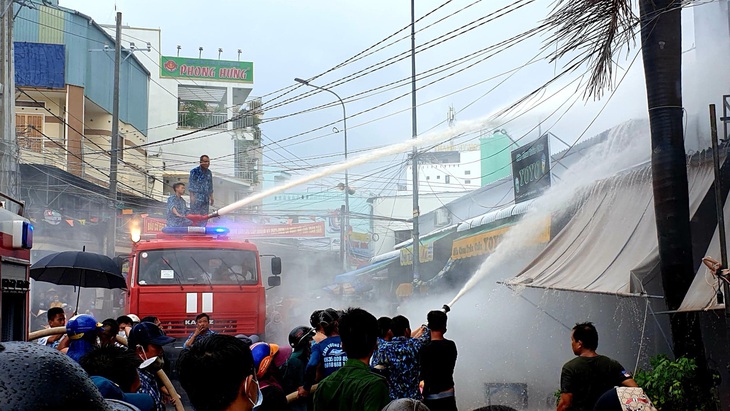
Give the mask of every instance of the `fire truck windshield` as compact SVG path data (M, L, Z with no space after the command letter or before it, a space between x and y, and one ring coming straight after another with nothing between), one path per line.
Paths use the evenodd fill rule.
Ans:
M247 285L258 284L258 279L255 252L246 250L198 249L184 248L186 249L172 249L141 251L139 255L137 282L140 286L159 285L193 285L198 284L209 285Z

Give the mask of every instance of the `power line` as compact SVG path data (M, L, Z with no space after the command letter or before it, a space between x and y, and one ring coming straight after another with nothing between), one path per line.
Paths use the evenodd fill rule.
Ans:
M458 58L416 74L416 80L422 80L431 77L453 68L493 49L505 46L505 48L497 51L478 61L480 63L486 60L539 33L545 27L541 26L527 31L499 43L494 44ZM348 103L370 97L408 85L411 79L409 76L378 86L369 89L346 97L342 100ZM321 109L333 107L335 103L327 103L315 107L284 115L266 118L262 122L269 122ZM467 69L473 67L471 64Z
M460 27L444 34L416 47L416 53L422 52L466 33L476 28L495 20L521 8L535 1L536 0L517 0L517 1L479 18ZM342 78L325 84L321 87L332 88L344 84L353 80L373 73L381 69L403 60L410 56L410 51L404 51L394 56L364 68ZM263 105L266 110L271 110L318 93L322 91L317 90L306 92L298 96L287 99L272 106Z
M160 141L155 142L147 143L147 145L161 145L162 142L167 141L173 142L177 138L181 138L199 132L204 131L208 128L205 128L198 130L188 133L187 133L167 139ZM139 146L135 146L126 148L123 149L129 149L141 147L142 145ZM468 25L468 24L464 26L461 27L463 28ZM461 28L454 31L455 32L461 29ZM525 4L521 5L520 6L520 7L524 5ZM129 36L133 38L135 37L131 36ZM185 140L183 141L187 141L189 140ZM471 24L475 22L470 23ZM229 120L230 121L234 119ZM220 123L223 124L225 123Z
M21 88L16 89L29 98L35 103L40 106L52 116L58 120L64 125L82 137L87 141L99 149L102 150L101 153L109 153L109 150L106 150L97 143L68 123L64 118L57 115L49 109L41 102L36 99ZM118 159L121 163L140 172L145 179L151 177L156 181L158 181L164 185L164 181L143 170L139 170L140 167L134 164L128 162L122 159ZM59 105L51 98L40 90L33 90L44 96L49 101L53 102L59 108L76 120L81 122L82 121ZM99 153L88 153L88 155L93 155ZM85 162L83 159L82 161L87 164L91 164Z
M82 159L81 157L74 153L69 150L61 144L54 139L45 134L40 130L32 125L27 126L34 130L66 152L76 158L80 161L101 174L105 177L109 178L109 175L100 169ZM148 198L146 194L124 183L119 182L119 184L127 188L131 191L141 194L144 198ZM117 200L107 196L108 199L116 202Z
M358 53L341 63L321 73L310 78L310 80L314 80L322 76L347 65L348 64L373 54L395 43L392 43L373 51L370 51L398 34L399 33L408 29L412 25L408 24L394 33L377 42L373 45ZM292 88L298 88L302 86L297 83L263 95L262 98L278 93L282 92L289 89L290 90L280 96L277 96L271 99L271 101L278 99L290 92ZM450 3L452 0L447 1L415 21L418 22ZM451 14L455 15L456 13Z

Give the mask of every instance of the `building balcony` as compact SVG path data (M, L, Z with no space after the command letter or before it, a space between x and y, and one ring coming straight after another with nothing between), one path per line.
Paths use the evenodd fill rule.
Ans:
M178 111L178 128L200 129L209 127L213 129L228 129L228 123L223 123L228 120L227 113L196 112L186 111Z
M257 124L255 116L251 115L245 115L245 116L235 119L237 120L232 121L233 127L235 129L242 129L246 128L253 127Z

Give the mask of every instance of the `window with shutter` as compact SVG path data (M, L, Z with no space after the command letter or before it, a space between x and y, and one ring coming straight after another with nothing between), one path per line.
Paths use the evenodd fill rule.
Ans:
M40 153L42 152L43 144L43 114L16 114L16 133L19 145L21 149L29 150Z

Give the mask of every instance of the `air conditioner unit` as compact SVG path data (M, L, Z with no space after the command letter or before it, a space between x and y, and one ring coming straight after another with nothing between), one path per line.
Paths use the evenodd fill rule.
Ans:
M451 220L450 211L446 208L440 208L435 211L435 226L438 227L445 226L449 224L450 224Z

